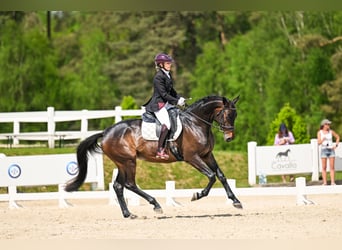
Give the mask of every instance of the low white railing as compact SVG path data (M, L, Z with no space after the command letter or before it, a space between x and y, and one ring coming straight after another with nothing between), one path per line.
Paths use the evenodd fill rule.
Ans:
M296 177L295 187L258 187L236 188L234 179L229 179L228 181L231 188L234 193L238 198L244 196L294 196L294 202L298 205L305 205L316 204L314 199L313 199L308 195L325 194L342 194L342 185L328 186L306 186L304 177ZM57 192L26 193L4 194L0 194L0 201L8 201L11 208L18 208L23 207L16 202L28 200L54 200L58 201L59 207L67 207L71 204L69 200L80 199L108 199L108 205L118 205L117 198L115 193L112 187L113 183L109 183L110 191L80 191L69 193L65 192L62 188ZM165 204L168 206L178 206L182 205L174 199L178 198L192 197L193 193L201 191L203 189L175 189L175 181L167 181L166 184L165 189L151 190L143 190L148 194L156 198L165 198ZM129 205L138 206L142 198L134 193L125 189L124 193ZM209 194L209 197L226 197L228 204L232 201L228 199L223 188L212 188Z
M54 107L48 107L47 111L25 112L14 112L0 113L0 123L13 123L13 130L9 133L0 133L0 140L7 140L7 145L18 145L21 140L47 141L49 148L54 148L56 140L60 141L78 139L82 140L91 135L100 131L88 131L88 120L93 119L108 118L113 117L116 123L122 120L122 117L129 116L140 116L145 111L143 107L138 110L122 110L121 106L116 106L114 110L91 110L69 111L55 111ZM20 132L20 123L47 123L47 131L33 132ZM81 121L81 126L79 131L56 131L56 122L66 122L68 121Z

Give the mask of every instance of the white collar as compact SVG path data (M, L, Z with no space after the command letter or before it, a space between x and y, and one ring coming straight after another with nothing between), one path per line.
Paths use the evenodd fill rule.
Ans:
M170 78L171 78L170 75L170 71L164 70L166 69L161 68L162 71Z

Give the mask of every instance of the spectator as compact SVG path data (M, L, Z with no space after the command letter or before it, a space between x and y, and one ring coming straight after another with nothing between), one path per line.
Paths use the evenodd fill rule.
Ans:
M283 123L281 123L278 132L275 136L274 145L286 145L293 144L295 141L295 139L292 132L288 130L285 124ZM286 175L282 175L282 179L283 183L286 183ZM294 176L292 175L290 175L290 180L291 182L294 181Z
M327 175L326 171L327 167L327 160L329 159L331 185L336 185L335 182L335 167L334 169L335 161L335 150L339 143L340 138L338 134L333 130L330 127L331 121L327 119L323 119L320 126L320 130L317 133L317 137L318 145L321 145L321 153L322 173L323 185L327 185ZM333 142L333 136L335 139L335 145Z

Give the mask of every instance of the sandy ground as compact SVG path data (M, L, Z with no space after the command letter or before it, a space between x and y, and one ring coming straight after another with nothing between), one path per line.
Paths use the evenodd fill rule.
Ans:
M138 206L129 206L130 211L139 216L138 220L124 219L118 206L109 204L108 200L68 200L74 206L66 208L58 208L58 201L23 201L18 203L24 207L17 209L10 209L7 202L0 202L0 240L9 239L133 239L340 239L342 235L342 194L330 194L328 195L311 195L307 198L317 203L313 205L296 205L296 197L292 196L262 197L254 197L244 196L239 198L245 208L241 210L235 208L223 197L207 197L191 203L190 199L176 199L181 205L180 207L166 206L164 199L158 199L164 210L164 214L155 214L151 206L144 201Z

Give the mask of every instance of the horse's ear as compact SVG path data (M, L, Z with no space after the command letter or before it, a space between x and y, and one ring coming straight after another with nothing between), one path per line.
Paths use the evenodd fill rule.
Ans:
M237 96L237 97L233 99L233 103L236 104L238 101L240 97L240 95Z
M228 102L227 98L223 97L222 96L223 105L226 106L228 105Z

